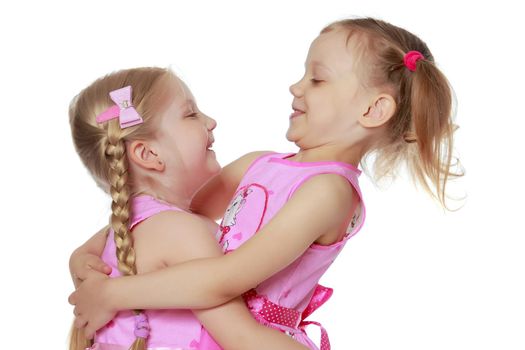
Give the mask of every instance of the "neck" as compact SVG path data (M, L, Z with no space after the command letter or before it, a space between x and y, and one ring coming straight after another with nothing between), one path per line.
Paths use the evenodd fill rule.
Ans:
M292 157L295 161L302 162L332 161L341 162L351 164L357 167L367 150L364 147L360 147L356 144L349 148L343 148L332 145L324 145L309 149L300 149L296 155Z
M191 201L196 192L195 190L189 190L187 184L173 182L167 183L161 183L157 181L149 181L149 184L143 184L135 186L133 193L136 194L146 194L176 206L181 209L185 210L189 210Z

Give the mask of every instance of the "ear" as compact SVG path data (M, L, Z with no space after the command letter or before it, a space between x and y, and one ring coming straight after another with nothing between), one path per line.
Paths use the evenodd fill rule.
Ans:
M154 148L149 142L142 140L134 140L129 144L128 151L129 158L132 162L141 167L145 169L151 170L162 171L165 169L165 164L162 160L158 155Z
M363 115L359 117L359 122L363 127L367 128L371 128L378 127L384 124L389 121L394 114L396 110L396 103L394 99L391 95L386 94L382 94L375 97L368 107L368 109Z

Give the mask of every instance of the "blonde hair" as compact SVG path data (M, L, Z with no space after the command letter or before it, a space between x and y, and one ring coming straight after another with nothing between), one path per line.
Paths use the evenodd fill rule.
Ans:
M115 72L98 79L78 94L70 104L69 113L70 124L75 148L83 163L100 186L108 192L112 199L112 208L111 224L114 234L119 271L124 275L136 275L135 253L129 227L131 213L129 200L132 194L132 186L128 171L128 161L125 141L152 137L158 123L157 117L166 100L167 81L176 77L170 70L159 68L136 68ZM100 124L96 122L96 116L115 104L109 97L109 92L130 85L132 89L132 101L133 105L142 118L144 123L121 130L118 118ZM70 340L70 350L84 350L87 342L78 330L73 330ZM146 349L146 338L137 337L130 349L141 350Z
M404 160L412 176L419 183L446 208L446 185L449 178L462 176L464 172L455 173L451 172L453 143L453 134L457 127L452 121L453 96L449 83L441 71L436 67L433 56L426 44L416 36L405 30L383 21L371 18L357 18L344 20L332 23L322 30L321 34L337 29L342 29L348 31L347 43L353 35L360 38L357 48L360 57L357 62L364 71L365 84L375 87L383 87L393 94L397 104L395 113L388 123L386 136L368 155L374 155L373 172L377 180L387 175ZM415 71L410 71L404 64L404 55L410 51L419 51L425 58L417 61ZM366 156L362 164L366 169ZM456 158L456 165L460 168L459 162Z

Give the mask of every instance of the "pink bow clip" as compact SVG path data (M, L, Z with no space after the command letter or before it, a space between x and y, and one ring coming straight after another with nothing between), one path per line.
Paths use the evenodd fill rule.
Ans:
M134 107L131 101L132 90L131 86L127 86L120 89L114 90L109 93L112 100L116 105L109 108L97 116L96 119L97 123L102 123L118 117L121 129L143 123L143 120Z

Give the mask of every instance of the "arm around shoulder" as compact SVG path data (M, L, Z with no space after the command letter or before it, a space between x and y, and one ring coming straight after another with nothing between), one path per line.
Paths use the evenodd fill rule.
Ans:
M241 180L247 170L255 160L265 154L272 153L268 151L255 151L247 154L234 161L223 168L220 173L207 183L197 194L194 198L191 205L193 211L206 216L214 220L221 218L226 208Z
M114 299L114 304L118 309L141 308L190 308L195 309L212 307L223 303L256 286L294 261L313 243L324 234L341 226L348 220L348 213L355 204L356 196L351 186L346 180L337 175L327 174L316 176L305 182L293 195L285 205L257 234L236 250L224 256L194 260L151 273L132 277L134 279L142 279L145 289L140 291L142 295L155 295L147 300L141 296L141 303L129 302L129 298ZM112 281L112 290L137 290L127 285L128 276L120 279ZM153 288L161 281L163 285L162 289Z
M215 293L223 293L230 296L238 295L252 288L281 270L290 264L303 254L308 248L320 238L329 233L343 229L348 225L351 211L354 210L359 199L351 184L343 177L333 174L324 174L315 176L308 180L296 190L289 200L279 211L259 232L240 247L223 258L226 270L237 277L231 284L215 286Z

